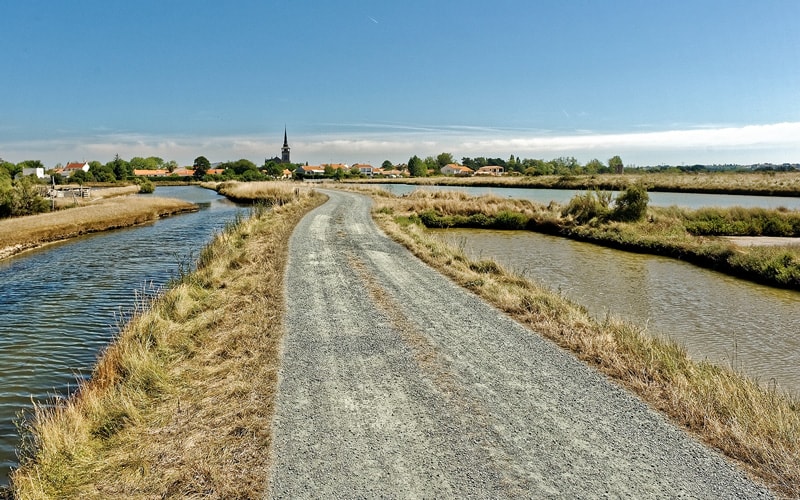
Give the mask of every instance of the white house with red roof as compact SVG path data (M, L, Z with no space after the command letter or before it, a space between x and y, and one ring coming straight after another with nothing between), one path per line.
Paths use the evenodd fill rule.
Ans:
M445 175L464 176L469 176L473 175L474 171L468 167L462 165L454 164L449 164L441 168L441 173Z
M63 169L60 173L63 177L69 177L79 170L86 172L88 172L90 167L88 163L84 162L80 163L76 162L74 163L68 163Z

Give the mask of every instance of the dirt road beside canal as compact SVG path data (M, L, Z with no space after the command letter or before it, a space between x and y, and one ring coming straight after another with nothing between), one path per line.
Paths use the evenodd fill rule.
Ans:
M769 492L752 483L724 459L687 436L638 400L570 356L425 266L373 226L366 196L330 191L330 201L305 217L292 236L286 280L287 314L275 418L269 496L274 498L399 496L406 497L666 497L747 498L770 497Z

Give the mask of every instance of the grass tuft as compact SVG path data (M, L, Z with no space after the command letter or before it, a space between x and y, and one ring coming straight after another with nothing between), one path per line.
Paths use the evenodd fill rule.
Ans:
M252 211L252 217L227 225L201 253L196 270L184 269L168 290L137 294L136 309L99 360L89 381L83 382L72 397L36 407L34 418L23 429L26 445L20 456L21 466L11 474L13 494L20 499L51 498L127 498L180 497L253 498L263 496L269 464L270 426L277 380L278 348L282 332L283 278L290 232L303 215L324 200L322 196L304 189L296 197L293 187L286 203Z
M384 197L375 199L374 218L389 235L431 266L466 287L536 332L550 339L627 388L703 441L741 464L746 470L782 495L795 496L800 489L800 402L794 397L760 385L754 381L728 368L691 360L683 347L673 342L652 336L641 328L611 317L601 321L593 320L585 310L557 294L485 260L475 262L464 257L462 250L452 247L428 234L423 226L416 223L405 199L390 200ZM416 200L415 204L428 209L430 205ZM393 210L382 210L388 203Z

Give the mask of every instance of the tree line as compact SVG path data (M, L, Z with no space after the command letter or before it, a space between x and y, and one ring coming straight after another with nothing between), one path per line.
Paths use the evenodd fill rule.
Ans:
M500 166L508 173L533 176L546 175L590 175L608 173L623 173L624 167L619 155L614 156L604 163L598 159L594 159L582 165L575 157L560 157L547 161L540 159L524 159L511 155L507 161L501 158L481 157L462 157L460 164L476 171L485 166ZM447 165L455 163L452 153L441 153L436 156L428 156L424 160L415 155L408 160L407 168L410 175L416 177L441 174L441 169Z

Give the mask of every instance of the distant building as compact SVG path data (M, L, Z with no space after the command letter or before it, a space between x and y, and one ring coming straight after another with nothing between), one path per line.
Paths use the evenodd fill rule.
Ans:
M72 176L77 170L82 170L87 173L90 167L88 163L83 162L81 163L68 163L63 169L61 173L62 177L68 177Z
M372 165L368 164L355 164L354 163L353 168L358 168L359 172L361 175L370 176L370 177L374 175L375 171L375 170Z
M36 178L45 179L50 177L44 173L44 167L24 167L22 170L22 176L36 175Z
M483 175L498 176L504 174L504 168L500 166L493 165L484 166L479 168L475 173L475 175Z
M290 148L288 144L286 128L285 127L284 136L284 140L283 145L281 149L281 163L285 164L290 163Z
M466 166L455 164L449 164L441 168L441 173L444 175L465 176L469 176L473 175L474 171Z

